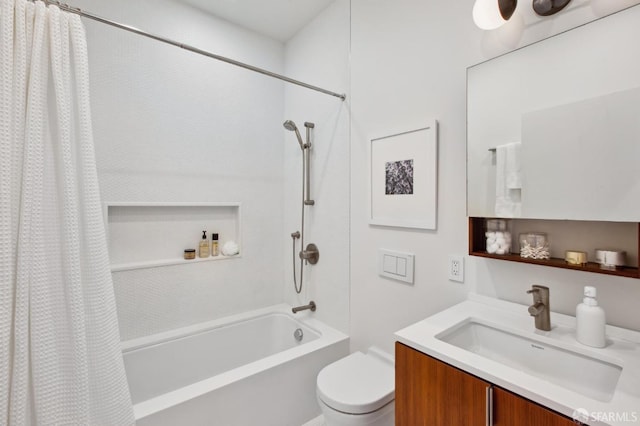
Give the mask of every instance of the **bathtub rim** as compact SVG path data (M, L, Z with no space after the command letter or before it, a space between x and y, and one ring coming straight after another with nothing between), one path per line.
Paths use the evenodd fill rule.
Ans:
M317 320L308 312L300 313L295 315L291 313L291 306L286 304L280 304L197 324L126 341L122 343L123 353L184 337L227 325L257 318L271 314L282 314L318 333L319 337L298 346L276 353L255 361L158 396L140 402L133 405L134 413L136 420L143 418L198 397L212 391L261 372L278 366L286 362L312 352L349 339L347 335Z
M316 334L318 339L323 336L322 330L313 325L313 320L308 313L298 316L291 314L291 306L284 304L280 304L267 307L194 324L141 337L127 340L121 342L121 348L123 354L174 340L190 337L198 334L208 332L220 328L232 326L240 323L265 317L272 315L282 315L295 321L299 322Z

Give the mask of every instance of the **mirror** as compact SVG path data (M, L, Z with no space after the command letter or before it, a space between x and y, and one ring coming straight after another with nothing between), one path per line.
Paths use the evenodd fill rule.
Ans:
M540 219L616 221L640 222L640 60L637 55L637 42L640 38L640 5L625 10L469 68L467 74L467 147L468 215L472 217L516 217Z

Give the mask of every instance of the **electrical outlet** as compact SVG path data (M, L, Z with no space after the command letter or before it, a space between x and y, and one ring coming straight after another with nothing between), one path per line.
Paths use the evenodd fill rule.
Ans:
M464 282L464 260L463 256L451 255L449 258L449 268L448 279L452 281L460 282Z

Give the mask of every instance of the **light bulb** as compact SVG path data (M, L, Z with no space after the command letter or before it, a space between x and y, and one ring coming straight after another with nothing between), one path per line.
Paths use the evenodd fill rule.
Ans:
M473 7L473 20L478 27L484 30L492 30L498 28L507 22L507 21L512 15L516 8L517 0L476 0Z

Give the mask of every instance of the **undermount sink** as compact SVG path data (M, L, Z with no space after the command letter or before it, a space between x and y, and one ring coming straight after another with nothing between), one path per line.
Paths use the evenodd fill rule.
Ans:
M619 378L623 368L613 362L606 361L546 343L531 337L527 337L472 319L468 319L442 332L435 337L440 340L460 348L534 376L594 399L605 402L611 401Z

